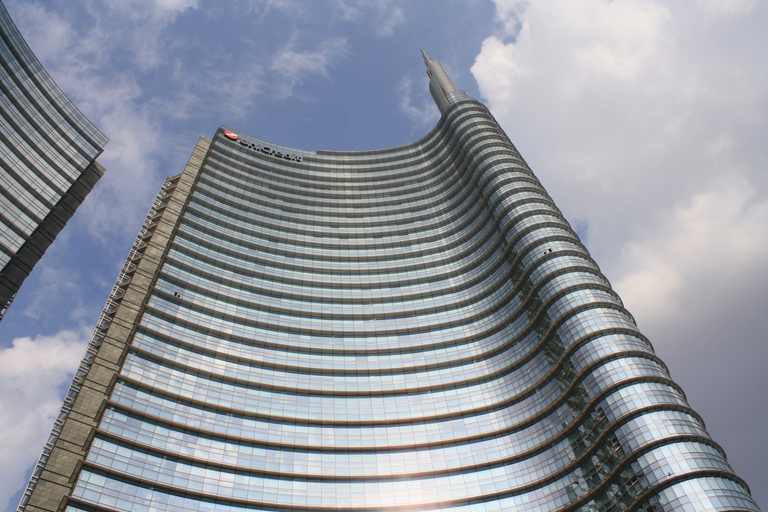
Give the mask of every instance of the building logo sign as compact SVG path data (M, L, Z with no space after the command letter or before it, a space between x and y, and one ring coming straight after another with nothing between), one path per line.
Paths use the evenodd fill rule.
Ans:
M236 134L228 130L224 130L224 135L230 139L238 142L242 145L264 154L291 161L295 161L299 162L303 161L303 157L299 155L280 152L267 146L263 146L241 138Z

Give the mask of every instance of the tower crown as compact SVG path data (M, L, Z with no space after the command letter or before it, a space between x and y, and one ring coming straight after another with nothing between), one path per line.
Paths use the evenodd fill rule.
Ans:
M441 113L452 103L461 99L470 99L466 92L457 89L449 77L440 63L431 59L423 48L421 52L427 68L427 75L430 77L429 90Z

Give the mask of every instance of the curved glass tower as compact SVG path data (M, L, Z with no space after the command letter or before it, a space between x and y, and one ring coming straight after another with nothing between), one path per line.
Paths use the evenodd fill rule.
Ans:
M22 37L3 5L0 1L0 320L26 277L105 171L96 161L108 139L76 108L42 66Z
M424 55L442 119L425 138L403 147L367 152L302 151L266 143L225 127L211 140L201 139L184 173L167 181L141 232L93 338L60 435L25 502L26 510L117 511L299 511L526 510L547 511L758 510L745 484L735 473L589 254L486 107L454 88L441 66Z

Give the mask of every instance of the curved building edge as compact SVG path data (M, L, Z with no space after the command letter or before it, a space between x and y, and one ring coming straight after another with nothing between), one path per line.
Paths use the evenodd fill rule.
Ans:
M3 178L0 187L0 233L0 320L4 315L27 276L106 170L95 161L108 140L78 109L53 80L37 59L14 24L4 5L0 1L0 174Z

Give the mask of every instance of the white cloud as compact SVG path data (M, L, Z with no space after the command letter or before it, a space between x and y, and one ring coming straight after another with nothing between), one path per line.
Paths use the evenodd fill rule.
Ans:
M340 19L343 21L354 21L358 20L362 16L362 12L359 5L361 3L356 1L341 0L336 1L336 6L340 14Z
M227 110L228 117L238 118L251 112L248 108L253 105L257 98L265 92L267 81L263 68L254 62L241 67L234 72L217 72L207 73L202 81L197 84L217 98L216 103Z
M483 96L528 159L537 163L537 171L545 182L552 176L551 192L574 221L587 221L592 249L616 251L637 231L672 214L676 204L719 187L723 175L736 174L760 190L767 182L753 160L760 153L750 133L760 133L766 99L763 74L752 66L749 46L728 52L722 48L731 41L715 40L696 17L695 3L678 12L652 2L587 0L579 4L579 14L568 1L552 0L528 4L507 27L519 26L515 42L507 43L500 37L487 38L473 68ZM728 39L738 28L721 29L721 37ZM503 2L507 9L516 3Z
M255 2L256 5L262 5L267 9L272 9L284 11L292 14L301 16L305 15L309 5L303 0L264 0L258 1Z
M161 182L157 176L157 157L167 148L169 136L164 136L156 115L159 109L152 109L151 105L139 106L138 98L144 93L133 80L125 76L117 76L107 80L98 78L89 84L93 94L88 102L95 115L91 118L111 139L99 161L108 171L80 209L88 220L91 233L106 242L115 234L134 235L151 204L146 201L159 189Z
M157 7L156 8L164 12L180 12L190 8L198 8L198 0L155 0L149 2Z
M14 21L19 25L26 40L34 42L34 51L39 58L62 59L66 58L66 49L74 42L75 34L70 25L59 16L48 11L40 5L35 3L21 3L14 10ZM32 21L46 19L46 24L40 24Z
M394 5L390 2L379 2L379 9L376 21L376 29L377 35L384 37L393 35L396 28L405 22L405 16L404 11L400 6Z
M271 61L270 69L278 74L283 79L280 88L280 97L290 96L297 85L301 85L302 81L311 77L318 77L328 78L328 68L348 52L348 44L346 38L330 38L320 43L314 50L295 51L295 38L292 38Z
M134 54L135 62L140 69L147 69L160 65L164 60L163 52L165 45L163 37L164 31L184 11L197 8L198 0L107 0L106 4L109 9L113 10L108 19L113 20L118 19L129 26L115 27L102 27L107 32L111 32L129 40L123 42L123 48ZM98 16L99 20L106 17Z
M429 95L427 81L418 85L416 94L414 90L413 80L408 77L403 77L398 87L399 101L398 107L411 121L417 128L424 128L432 126L439 120L440 116L439 112L435 107L434 102Z
M405 10L393 0L337 0L336 5L340 13L341 20L346 21L357 21L365 17L368 12L371 17L376 35L380 37L387 37L393 35L396 28L400 26L406 22Z
M25 38L32 46L38 58L44 61L57 62L56 68L77 77L79 71L106 68L115 57L115 49L119 50L120 57L131 56L138 67L146 70L162 62L161 51L164 47L163 39L164 31L185 11L197 8L198 0L103 0L79 5L80 12L73 9L72 13L88 18L88 31L76 30L65 17L37 3L21 2L14 6L13 16Z
M666 321L682 313L685 308L700 301L688 291L704 277L712 291L738 288L742 293L762 280L754 276L768 274L768 229L768 199L759 196L746 180L733 176L731 180L722 184L722 188L695 195L689 204L677 206L667 224L625 244L616 273L621 278L614 284L622 297L640 317Z
M194 9L198 8L199 0L104 0L104 4L108 7L124 14L127 18L144 23L149 22L153 24L166 24L172 21L178 15L189 9Z
M747 14L753 10L757 4L757 0L697 0L698 4L711 16L717 16L742 15Z
M66 303L68 307L69 318L78 322L88 322L93 320L92 313L84 302L80 272L69 267L67 262L60 260L43 259L36 267L36 271L40 275L39 280L41 284L31 293L31 297L26 303L23 314L33 321L39 321L47 316L49 304ZM68 237L66 231L57 241L61 244L68 244Z
M64 395L74 372L83 356L90 332L83 330L78 332L62 331L52 336L39 336L33 339L27 337L15 339L11 346L0 350L0 407L0 464L0 496L8 497L24 486L31 470L27 465L38 458L62 404ZM8 508L17 504L9 502Z

